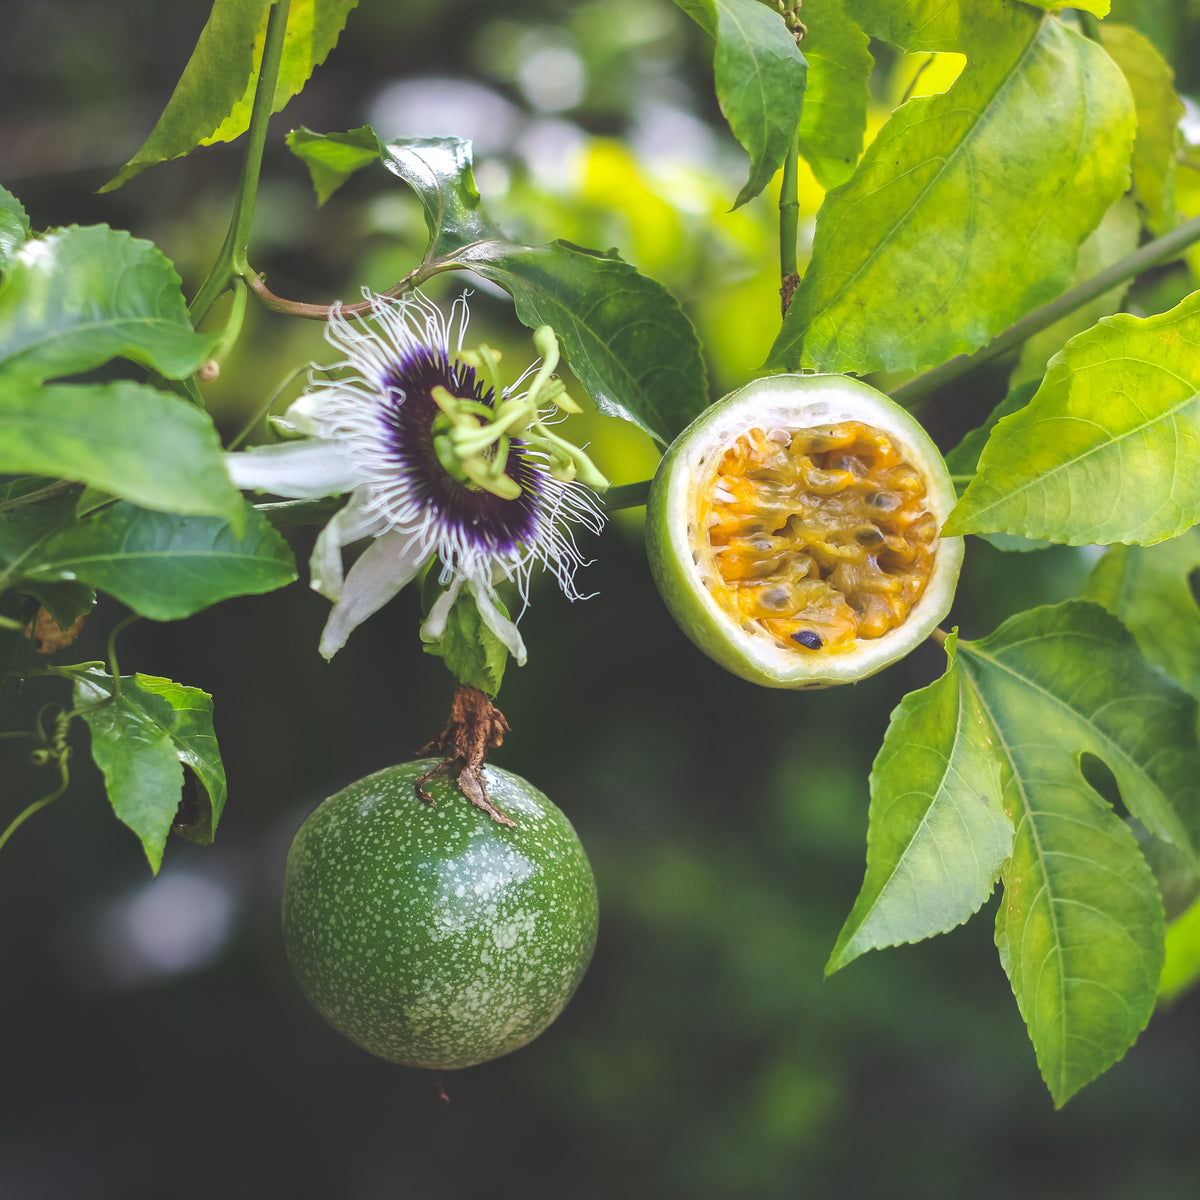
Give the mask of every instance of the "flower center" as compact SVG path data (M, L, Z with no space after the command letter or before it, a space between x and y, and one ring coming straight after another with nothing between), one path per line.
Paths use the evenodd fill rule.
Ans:
M902 624L933 573L938 522L926 505L924 480L883 431L855 421L831 426L791 431L753 429L742 435L720 460L713 478L699 491L698 527L706 538L708 587L719 604L745 628L768 633L777 643L799 653L850 649L858 638L877 638Z
M504 397L492 406L475 396L458 396L442 385L433 386L430 393L439 410L432 427L433 447L439 463L453 479L491 493L503 499L516 500L522 493L521 485L509 470L509 452L514 440L543 453L551 476L562 483L577 479L598 491L603 491L610 485L583 450L546 428L545 419L557 412L580 413L580 407L567 395L563 383L552 375L560 359L557 340L550 326L542 326L533 335L542 360L528 391L509 397L502 388L499 377L500 353L485 345L459 353L459 359L490 388L492 397Z

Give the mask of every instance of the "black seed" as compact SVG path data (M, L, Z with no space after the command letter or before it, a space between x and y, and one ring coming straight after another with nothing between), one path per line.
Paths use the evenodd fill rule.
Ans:
M856 541L861 545L868 546L877 545L883 541L883 535L879 529L872 525L864 525L855 530L854 535Z
M807 629L802 629L791 635L792 639L806 648L813 650L820 649L824 643L821 636L814 631Z
M899 497L890 492L880 491L866 497L867 503L886 512L891 512L898 508L901 502Z

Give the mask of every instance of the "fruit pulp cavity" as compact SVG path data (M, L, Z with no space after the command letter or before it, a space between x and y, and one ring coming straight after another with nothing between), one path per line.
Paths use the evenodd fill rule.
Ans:
M754 428L741 435L719 459L714 474L698 490L696 561L708 590L723 609L749 632L767 634L779 645L803 655L852 649L856 640L878 638L902 624L924 590L934 567L938 521L927 505L925 483L919 471L905 460L887 433L858 421L797 430Z

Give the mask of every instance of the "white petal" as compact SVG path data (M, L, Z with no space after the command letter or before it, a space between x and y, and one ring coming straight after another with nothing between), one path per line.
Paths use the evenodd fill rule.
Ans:
M324 402L324 398L320 393L308 391L297 398L288 408L282 421L288 426L306 434L315 435L318 430L318 424L315 418Z
M420 635L423 641L430 642L440 641L444 635L449 614L461 588L463 581L462 577L457 577L435 603L420 630Z
M374 533L386 524L386 520L367 508L368 499L365 488L353 493L348 503L333 516L318 536L310 561L310 587L334 602L342 595L343 582L342 547Z
M235 486L295 498L315 498L347 492L365 481L350 457L331 441L311 439L256 448L251 450L226 454L224 459Z
M344 644L353 630L395 596L397 592L415 577L428 559L428 554L422 556L412 539L397 531L382 534L358 559L346 577L341 598L335 606L323 631L319 649L324 658L331 658Z
M514 622L502 614L496 604L490 588L475 581L470 581L471 590L483 621L501 641L513 656L518 666L524 666L527 658L526 647Z

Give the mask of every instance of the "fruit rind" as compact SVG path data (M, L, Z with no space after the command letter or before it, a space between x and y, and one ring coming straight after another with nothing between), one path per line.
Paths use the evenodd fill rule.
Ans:
M681 627L702 651L731 672L755 683L778 688L818 688L865 678L907 654L936 628L949 609L963 553L962 538L940 538L933 573L903 625L878 638L860 640L852 649L829 655L805 655L780 647L769 637L745 631L721 609L696 570L690 540L695 490L702 475L715 469L716 458L749 428L794 430L857 421L886 432L906 459L921 471L926 483L926 503L941 527L955 504L955 491L941 454L912 415L866 384L839 375L778 375L753 381L707 409L671 444L656 473L647 503L646 539L651 569L663 599Z
M303 992L322 1016L344 1035L381 1059L440 1070L467 1067L513 1051L543 1032L570 999L590 960L597 928L596 889L589 862L569 821L553 803L519 776L490 766L483 772L494 801L517 822L515 829L500 825L460 795L451 776L436 776L427 785L437 805L419 800L413 784L436 760L422 760L378 771L328 798L306 819L289 850L284 884L283 933L289 961Z

